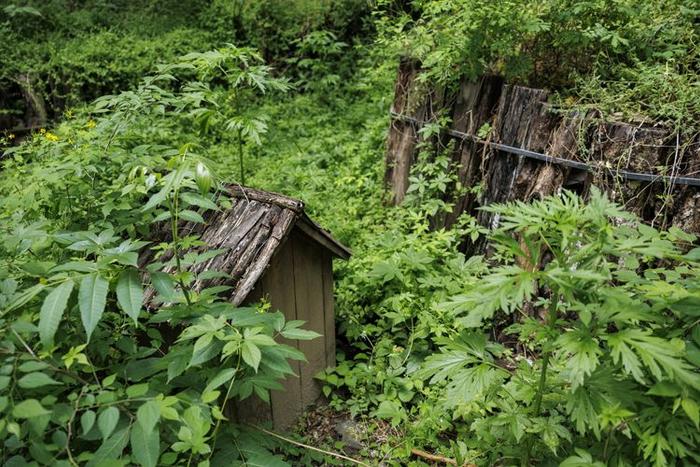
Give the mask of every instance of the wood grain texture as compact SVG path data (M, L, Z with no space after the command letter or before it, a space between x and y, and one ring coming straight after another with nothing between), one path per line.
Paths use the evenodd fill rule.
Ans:
M700 172L700 137L685 141L662 125L603 121L595 111L564 110L548 103L549 93L545 90L503 84L502 80L487 76L475 81L463 80L458 87L455 100L447 98L450 94L443 89L417 86L421 66L414 61L402 61L398 71L392 109L399 117L392 119L388 139L385 178L394 205L402 202L412 167L420 157L434 157L435 146L426 145L418 152L420 123L401 120L401 116L413 118L421 122L434 121L433 116L439 113L453 115L450 130L475 136L485 122L491 125L489 141L559 158L584 163L590 170L552 163L498 150L469 138L456 140L449 170L459 182L449 186L443 199L453 205L452 213L435 215L430 224L433 229L453 226L462 212L475 216L483 226L497 227L499 217L478 209L482 206L510 201L538 199L567 189L587 197L593 184L605 191L609 197L650 224L663 228L675 226L692 233L700 234L700 191L698 187L659 181L633 181L620 179L614 175L617 170L661 176L697 177ZM486 242L482 239L473 244L466 238L460 248L467 253L478 254L486 252ZM459 186L480 189L476 191L454 189Z
M187 269L194 273L213 270L225 273L229 277L194 281L193 290L199 291L207 287L222 285L231 286L230 301L237 305L242 303L266 271L273 257L293 228L300 223L322 248L327 249L335 256L347 259L352 253L305 214L302 202L279 194L233 185L228 187L232 205L229 209L205 213L205 224L181 222L178 227L181 235L198 235L206 246L191 250L187 253L198 253L213 249L224 250L217 256ZM154 238L157 242L171 240L171 231L163 224L155 229ZM151 308L159 305L152 303L155 294L153 288L147 288L144 303ZM147 263L153 252L147 251L140 257L140 264ZM168 264L163 268L163 272L174 272L175 264ZM164 255L161 260L167 263L172 257L172 253Z
M324 309L325 330L324 334L326 361L326 367L335 367L336 361L336 347L335 324L333 272L332 256L325 251L323 255L322 270Z
M293 254L293 242L287 241L273 258L269 268L255 289L261 288L264 294L270 301L272 309L282 311L287 321L297 319ZM300 363L296 361L289 361L295 375L289 376L282 381L284 392L272 391L271 398L273 425L276 430L285 430L291 427L303 410L301 392ZM299 349L298 341L289 340L282 338L280 342Z
M323 284L323 253L306 235L299 231L294 231L290 239L293 243L294 261L294 270L297 318L305 321L305 329L312 330L324 336L325 332ZM301 378L302 404L306 406L316 401L320 394L320 385L313 376L326 367L326 349L324 337L312 340L299 342L299 348L305 355L308 362L300 364Z

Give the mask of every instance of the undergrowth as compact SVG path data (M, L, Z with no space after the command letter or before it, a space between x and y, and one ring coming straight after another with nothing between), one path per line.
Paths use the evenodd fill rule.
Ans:
M226 289L193 290L193 281L219 275L213 270L197 278L183 268L219 253L202 251L199 239L178 233L178 219L202 223L209 211L228 207L218 191L220 181L244 183L303 199L312 217L354 250L351 261L335 263L339 364L317 376L332 409L363 422L367 438L358 452L342 441L329 440L327 447L374 464L427 465L415 451L439 455L459 465L691 465L699 463L700 255L693 236L675 229L660 231L643 224L595 191L588 201L566 192L534 203L491 206L501 220L498 230L488 230L466 215L448 229L435 230L433 220L451 211L445 193L454 183L446 153L415 163L406 200L400 207L384 206L383 163L397 52L410 52L424 63L424 79L444 84L489 72L503 73L510 81L552 86L565 102L676 126L697 122L697 12L688 1L648 2L501 2L463 1L379 2L372 11L360 1L298 2L154 2L147 4L90 2L82 9L62 0L2 7L2 44L3 122L16 123L27 116L17 74L29 74L56 124L30 134L20 146L5 136L0 183L0 395L2 462L8 465L118 465L343 464L336 458L284 443L231 422L231 398L265 397L290 370L286 360L304 357L278 340L315 337L267 307L235 309L223 299ZM465 240L487 237L493 249L490 257L467 257L460 251ZM171 238L154 239L154 223L169 223ZM141 306L146 289L155 289L157 306ZM149 265L136 260L148 247L157 253Z

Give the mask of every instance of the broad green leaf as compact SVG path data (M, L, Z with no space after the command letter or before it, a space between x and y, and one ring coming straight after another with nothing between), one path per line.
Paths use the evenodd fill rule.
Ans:
M205 221L204 219L201 215L194 211L185 209L180 212L179 213L179 217L184 220L191 222L198 223L204 223Z
M248 341L244 341L241 347L241 355L245 363L252 367L257 372L258 367L260 363L261 357L261 352L259 348L254 344Z
M146 434L150 434L160 419L160 404L154 400L150 400L141 405L137 411L137 422Z
M700 317L700 297L694 296L688 296L669 305L671 309L687 316L696 317Z
M41 307L39 321L39 333L41 342L44 346L48 346L52 345L54 336L57 330L73 288L74 284L72 280L68 280L58 286L48 294Z
M17 383L21 388L30 389L36 388L49 385L62 385L63 383L55 380L48 375L44 373L40 372L32 372L34 373L29 373L20 378Z
M199 365L213 358L218 355L223 346L223 344L219 341L209 342L209 343L198 346L196 344L204 341L205 336L202 336L195 345L189 362L188 367Z
M88 467L104 465L102 464L108 460L117 459L121 458L122 452L126 446L129 440L129 426L124 427L105 440L95 453L91 460L87 465Z
M146 430L138 423L133 425L131 433L131 450L133 458L136 462L143 467L155 467L158 461L160 450L159 430Z
M135 398L144 396L148 392L149 388L148 383L143 383L130 386L126 389L127 396L131 398Z
M98 427L102 435L103 439L107 439L112 433L116 427L120 417L120 413L118 409L114 406L110 406L105 409L99 414L97 424L98 422Z
M35 399L27 399L15 405L13 409L12 413L15 418L22 419L27 419L41 416L45 415L49 415L51 412L42 406L40 402Z
M79 292L79 306L83 325L86 332L88 341L101 318L104 311L109 285L108 281L96 274L85 276L81 282Z
M197 206L209 210L217 210L218 208L214 202L207 198L199 194L194 193L190 192L185 192L181 194L181 198L187 203L191 205Z
M92 410L86 410L81 417L81 425L83 434L87 434L91 430L94 425L96 418L96 413Z
M208 384L203 392L205 393L209 392L213 390L232 379L236 373L235 369L229 368L220 371Z
M305 340L309 340L314 339L321 336L321 334L310 330L298 329L290 329L284 330L281 333L284 337L288 339Z
M73 271L89 273L97 271L97 267L96 263L89 261L71 261L57 266L51 269L51 272L54 273L64 271Z
M668 381L660 381L650 388L646 393L646 394L664 397L672 397L674 398L681 394L681 388L676 384L672 382Z
M25 373L43 370L43 369L50 368L48 364L42 361L28 361L18 366L18 370Z
M173 301L176 297L176 293L173 278L169 274L161 272L154 272L150 274L151 280L154 287L162 297L163 299Z
M118 301L123 310L133 319L136 325L143 301L143 291L140 277L137 270L131 268L123 271L119 277L116 288L116 293Z

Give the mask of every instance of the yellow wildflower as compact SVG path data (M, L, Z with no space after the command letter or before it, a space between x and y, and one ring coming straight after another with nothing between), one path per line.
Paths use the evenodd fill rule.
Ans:
M91 119L87 122L86 127L89 129L94 128L96 126L96 122L93 120Z
M45 138L50 141L55 142L59 140L59 137L56 135L48 131L44 133Z

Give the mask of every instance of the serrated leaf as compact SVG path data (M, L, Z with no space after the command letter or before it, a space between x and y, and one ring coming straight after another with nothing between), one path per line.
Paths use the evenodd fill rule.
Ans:
M68 280L58 286L48 294L43 303L40 311L39 324L39 334L42 345L47 346L52 345L54 336L57 330L73 289L74 284L72 280Z
M203 392L209 392L213 390L232 379L236 373L235 369L229 368L220 371L208 384Z
M81 282L78 296L82 322L87 335L88 343L93 332L100 320L104 311L109 285L108 281L96 274L85 276Z
M53 273L65 271L73 271L89 273L97 271L97 266L94 262L88 261L72 261L57 266L51 269L52 274Z
M244 341L241 347L241 355L245 363L250 366L257 372L260 362L261 358L261 354L260 350L257 346L250 342Z
M669 305L672 310L678 312L687 316L696 317L700 317L700 297L694 296L688 296Z
M17 383L21 388L30 389L41 387L49 385L62 385L63 383L55 380L48 375L44 373L40 372L32 372L34 373L29 373L21 377L17 382Z
M25 373L30 372L39 371L50 367L48 364L42 361L28 361L18 366L18 370Z
M122 272L119 277L116 288L116 293L118 301L123 310L133 319L136 325L143 301L144 295L140 277L137 270L133 269L127 269Z
M119 420L120 416L119 410L113 406L108 407L99 414L97 424L98 422L98 427L103 438L104 439L108 438L112 433L116 427Z
M696 427L696 428L700 426L700 410L697 403L691 399L683 399L681 402L681 406L690 419L692 420Z
M7 305L3 311L6 314L19 308L26 304L42 291L46 286L46 285L39 283L27 289L17 296L15 298L9 305Z

